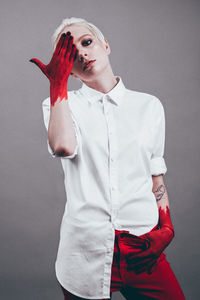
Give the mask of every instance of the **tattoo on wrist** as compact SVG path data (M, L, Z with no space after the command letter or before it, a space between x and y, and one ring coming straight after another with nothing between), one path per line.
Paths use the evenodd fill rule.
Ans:
M152 192L155 194L156 200L157 202L160 201L165 193L165 186L163 185L159 185L161 186L158 186L156 190Z

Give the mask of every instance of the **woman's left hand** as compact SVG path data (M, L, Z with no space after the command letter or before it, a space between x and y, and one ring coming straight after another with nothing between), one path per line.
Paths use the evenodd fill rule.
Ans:
M156 263L158 258L174 237L174 232L168 227L161 227L163 228L153 231L149 232L140 236L141 238L145 238L149 241L150 247L146 250L143 251L138 254L139 253L130 253L127 258L128 267L126 268L129 270L134 270L136 274L142 273L142 272L146 271L151 274L153 268Z

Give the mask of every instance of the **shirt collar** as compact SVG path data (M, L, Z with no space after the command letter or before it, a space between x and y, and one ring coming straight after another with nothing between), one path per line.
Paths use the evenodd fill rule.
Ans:
M83 83L81 89L80 87L80 92L85 95L87 96L87 100L91 103L102 100L103 96L112 101L117 105L119 105L122 100L122 95L124 94L125 90L126 89L120 76L116 76L116 79L118 79L118 83L107 93L103 93L87 86L85 83Z

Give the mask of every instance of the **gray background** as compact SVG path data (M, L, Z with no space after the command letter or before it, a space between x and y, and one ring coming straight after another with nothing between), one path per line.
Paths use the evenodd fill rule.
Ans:
M1 194L0 238L1 242L0 299L28 299L55 300L64 299L55 276L54 267L59 239L59 230L65 203L63 176L60 160L51 158L46 145L47 132L44 126L41 105L42 100L49 96L49 81L38 68L27 60L33 57L41 59L44 63L48 63L52 54L50 39L53 32L63 18L71 16L84 18L98 26L110 42L111 50L110 60L115 74L121 76L127 88L153 94L159 98L164 105L166 116L166 134L165 159L168 171L164 178L168 191L172 217L176 233L175 238L165 252L188 300L198 300L199 267L199 191L200 147L198 130L200 125L199 84L199 16L200 1L188 0L124 0L96 1L88 0L56 1L52 0L16 1L1 1L0 13L1 43L0 50L1 64L0 81L1 85L0 118L1 141L0 154L0 169L1 175L0 186ZM70 79L69 89L76 89L81 86L79 81ZM124 299L118 292L113 294L113 300Z

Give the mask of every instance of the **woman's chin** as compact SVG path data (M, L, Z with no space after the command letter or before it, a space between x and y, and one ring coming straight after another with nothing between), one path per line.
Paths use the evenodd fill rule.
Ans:
M84 78L83 80L91 79L95 79L94 80L101 75L103 75L105 72L105 70L101 69L94 68L90 68L90 69L87 70L87 68L83 74L83 78Z
M89 71L91 72L84 72L83 76L80 77L82 78L80 78L82 81L95 80L95 79L99 74L97 72L93 72Z

